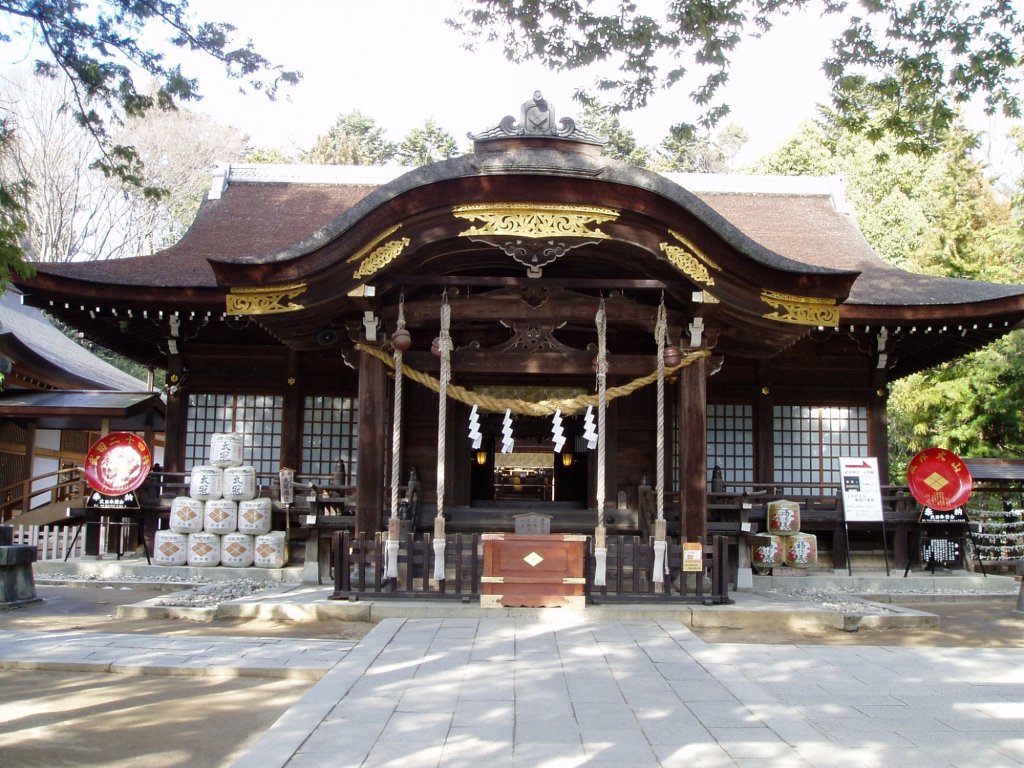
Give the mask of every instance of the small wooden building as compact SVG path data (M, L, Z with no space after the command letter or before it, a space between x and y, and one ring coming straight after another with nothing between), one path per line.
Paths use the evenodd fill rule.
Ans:
M61 504L49 508L55 494L63 500L68 493L77 492L78 467L83 466L90 443L107 431L121 429L140 432L157 448L157 434L162 435L164 406L160 394L149 390L146 383L132 377L83 348L55 327L41 310L22 304L22 293L12 289L0 297L0 357L5 373L0 394L0 522L30 511L38 513L20 520L29 525L65 515Z
M470 520L476 509L549 509L554 525L570 510L591 510L602 497L609 517L635 525L640 489L655 486L661 455L668 522L691 541L705 532L707 484L717 466L727 487L771 483L795 493L817 493L838 483L837 456L877 456L884 477L887 469L886 402L890 381L982 347L1024 320L1024 288L910 274L883 262L862 238L840 179L658 174L603 157L600 140L562 118L538 94L493 129L475 135L472 154L414 169L235 165L220 168L191 228L178 243L159 253L113 261L38 266L37 276L17 281L29 302L133 360L167 371L166 469L183 471L204 462L211 433L243 431L250 461L265 473L287 466L306 476L331 477L341 461L357 492L357 526L379 531L392 488L417 468L425 514L439 502ZM603 467L588 445L581 398L595 396L597 357L607 358ZM442 376L442 359L430 351L445 325L451 340L449 395L445 410L429 385ZM395 409L393 334L402 320L410 335L400 407ZM658 320L663 306L669 360L663 398L658 398ZM561 446L550 415L531 415L518 405L560 402L565 444ZM477 450L468 434L475 404L482 438Z

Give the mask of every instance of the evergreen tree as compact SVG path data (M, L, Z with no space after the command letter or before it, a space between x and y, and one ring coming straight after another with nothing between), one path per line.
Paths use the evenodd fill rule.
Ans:
M394 160L397 152L397 146L386 139L384 130L378 126L373 118L363 115L358 109L339 116L329 130L316 139L311 149L302 155L303 162L314 164L345 165L384 165Z
M396 156L400 165L415 167L454 157L459 153L455 138L436 123L433 118L428 118L422 127L412 129L401 142L397 150Z

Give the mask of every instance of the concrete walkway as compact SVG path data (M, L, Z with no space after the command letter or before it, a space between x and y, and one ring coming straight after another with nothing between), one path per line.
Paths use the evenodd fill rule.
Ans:
M123 674L245 676L318 680L353 648L355 641L255 637L172 636L101 633L82 631L0 631L0 669L119 673Z
M379 624L234 764L235 768L425 766L550 767L612 764L632 768L654 766L778 766L783 768L861 766L913 768L1018 766L1024 763L1024 650L706 644L677 622L596 621L566 612L554 612L543 619L388 619Z

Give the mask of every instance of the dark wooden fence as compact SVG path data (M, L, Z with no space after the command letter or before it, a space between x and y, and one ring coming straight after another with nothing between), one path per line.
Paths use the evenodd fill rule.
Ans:
M386 533L354 536L348 529L334 533L333 554L334 599L446 599L467 602L478 600L483 567L480 534L452 534L446 538L445 559L446 580L433 581L434 555L432 536L426 534L418 538L410 534L400 539L398 562L399 578L385 579L383 555ZM605 586L598 587L593 584L594 569L593 540L588 538L585 593L588 603L686 602L722 605L731 601L728 595L729 571L727 548L723 537L716 537L712 545L704 547L704 569L689 574L682 571L682 546L670 543L666 556L669 571L661 585L650 578L654 561L654 545L635 536L613 536L608 539Z

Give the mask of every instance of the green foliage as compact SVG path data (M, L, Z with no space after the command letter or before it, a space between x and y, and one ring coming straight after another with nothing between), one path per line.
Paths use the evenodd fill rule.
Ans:
M995 193L974 153L978 138L957 122L951 126L934 152L926 156L898 152L899 140L885 135L874 141L846 129L833 113L826 113L821 120L805 124L781 148L758 164L759 173L843 174L859 225L869 243L887 261L913 271L996 282L1022 282L1024 266L1019 255L1024 247L1024 232L1009 203ZM918 451L931 446L944 447L962 456L1016 456L1024 454L1024 337L1019 330L968 356L891 383L889 402L890 479L903 483L907 464Z
M282 84L296 84L302 75L274 65L254 50L251 42L238 46L233 41L231 24L192 21L187 0L100 0L87 4L81 0L3 0L0 4L0 16L9 22L0 42L36 42L44 53L35 62L35 72L48 77L66 76L73 89L68 106L78 123L92 134L101 153L94 166L108 176L141 190L144 196L153 200L163 197L165 190L146 184L141 160L134 147L113 141L107 124L142 115L152 109L172 109L179 103L200 98L197 81L167 59L164 53L147 46L144 41L162 33L173 47L205 54L221 62L227 75L273 98ZM5 180L0 205L0 285L22 258L20 238L24 228L23 207L18 207L18 180ZM154 91L137 89L134 78L142 70L158 82Z
M241 162L245 163L262 164L288 164L293 162L293 158L280 148L262 147L247 147L243 155Z
M384 129L378 127L374 119L364 115L357 109L338 117L327 133L321 135L316 139L312 148L303 154L302 161L312 164L354 165L383 165L395 159L398 149L395 144L386 139Z
M0 294L6 289L10 275L30 276L34 270L23 258L22 242L27 230L25 211L28 189L28 182L0 178ZM6 120L0 120L0 157L9 151L13 137Z
M749 138L746 130L733 123L729 123L716 133L708 132L702 136L686 133L672 132L663 140L651 165L654 170L665 172L720 173L731 171L733 160Z
M398 146L396 156L400 165L415 167L454 157L459 153L455 137L439 126L432 118L428 118L422 127L412 129Z
M1017 117L1021 108L1015 88L1019 81L1024 29L1021 14L1013 0L969 4L952 0L865 0L855 3L826 0L819 4L821 16L846 15L846 28L833 42L833 54L822 66L831 84L839 126L870 138L895 137L897 151L930 152L956 118L956 106L980 94L987 110ZM650 15L651 3L592 3L573 0L464 0L459 16L447 23L465 34L469 48L483 41L498 42L511 61L538 59L554 70L599 66L607 68L595 83L596 92L609 94L617 109L643 108L655 92L690 80L690 100L703 111L696 122L710 128L730 110L719 98L720 88L728 82L730 59L743 40L788 22L791 13L808 7L808 0L663 0L661 15Z
M647 167L651 159L650 150L639 143L631 130L624 126L615 112L594 102L587 102L584 106L576 121L579 127L602 138L606 141L602 151L604 155L640 167Z
M906 378L892 385L889 401L890 476L897 481L906 478L906 466L917 452L929 447L943 447L961 456L982 457L1020 456L1024 453L1024 332L1015 332L960 360Z
M24 21L0 40L10 41L12 37L31 39L41 44L48 56L35 61L36 73L52 77L62 73L69 77L74 89L73 109L79 122L95 136L104 153L96 165L107 174L140 187L144 183L138 156L131 146L112 144L109 139L106 120L118 110L128 117L138 117L153 108L169 109L182 102L201 98L197 80L186 75L180 66L169 62L164 53L146 47L142 42L152 30L172 34L168 41L175 47L207 54L221 63L228 77L246 82L249 87L274 98L281 84L296 84L302 75L274 65L254 50L251 41L236 48L230 37L235 28L228 23L192 22L187 0L98 0L88 6L78 0L8 0L0 5L0 11L15 21ZM140 68L158 81L154 92L138 91L132 74ZM160 194L158 189L149 188L151 195Z

